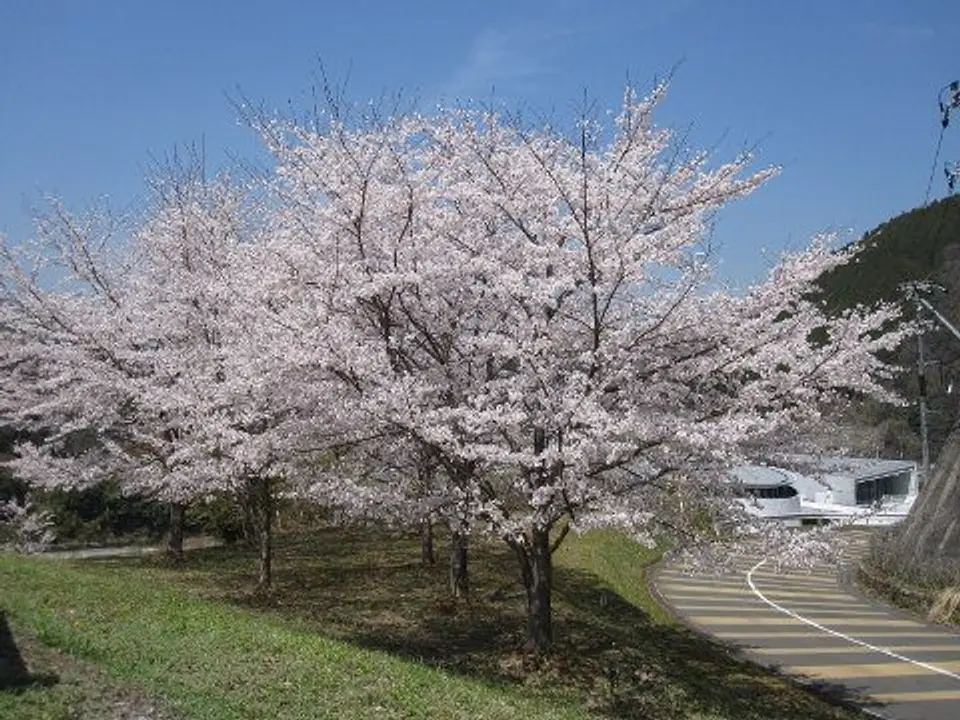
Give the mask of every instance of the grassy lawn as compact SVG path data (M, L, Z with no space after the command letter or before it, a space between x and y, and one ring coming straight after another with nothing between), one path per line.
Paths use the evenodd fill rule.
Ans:
M0 673L0 718L7 720L74 720L80 718L95 718L101 720L174 720L175 716L157 698L148 696L135 685L120 682L111 677L97 665L54 650L40 642L35 636L20 631L4 638L7 644L0 644L0 662L10 657L8 653L15 652L29 670L29 674Z
M234 548L216 548L193 552L182 569L151 557L69 564L0 555L0 599L16 631L36 636L43 644L98 665L117 683L160 700L172 712L183 718L581 718L586 717L665 718L773 718L796 719L860 717L732 657L723 649L665 621L646 591L642 568L657 556L614 533L572 537L557 555L555 607L556 654L536 667L522 651L524 636L523 597L512 555L497 543L471 548L472 599L457 603L446 597L444 565L420 568L417 537L377 530L332 528L278 539L275 590L266 596L252 593L254 554Z

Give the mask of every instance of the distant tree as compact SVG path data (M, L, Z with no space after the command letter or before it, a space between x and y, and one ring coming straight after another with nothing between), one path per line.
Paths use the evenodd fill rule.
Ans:
M117 240L101 214L78 218L54 201L39 223L37 243L4 247L5 326L12 343L18 390L6 398L18 418L50 429L41 445L23 444L14 465L19 475L38 487L79 489L110 478L119 481L124 491L163 499L171 504L170 553L182 556L184 508L188 503L220 493L235 493L262 508L272 486L266 467L275 461L251 449L251 442L263 443L265 398L250 391L262 384L233 362L233 349L249 338L240 308L250 301L234 270L247 260L242 245L250 242L245 191L224 178L207 181L197 157L185 163L175 162L150 178L151 202L138 222ZM269 531L266 527L260 580L269 585Z

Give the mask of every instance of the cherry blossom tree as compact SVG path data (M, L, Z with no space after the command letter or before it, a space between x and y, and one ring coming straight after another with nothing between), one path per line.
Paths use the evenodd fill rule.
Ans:
M272 314L269 286L260 274L265 266L261 233L265 231L262 210L251 189L223 176L207 180L199 157L158 174L151 182L154 204L134 236L135 253L144 260L130 283L131 295L137 298L137 328L150 337L145 347L153 374L146 402L165 423L164 440L173 443L173 452L165 456L161 477L145 477L144 481L179 488L188 500L223 495L236 498L256 521L260 554L258 586L267 589L272 583L272 528L278 494L293 491L286 478L290 455L296 452L304 416L321 403L317 394L324 386L311 384L309 368L299 367L295 379L276 361L287 349L276 344L274 335L260 324Z
M786 257L765 280L742 294L716 289L708 243L710 220L721 207L758 189L774 172L748 173L749 156L712 167L709 156L677 147L668 131L656 128L651 117L666 88L642 100L629 88L612 129L584 117L572 137L549 127L527 128L484 111L460 110L427 117L412 115L352 127L336 114L326 127L264 121L262 131L277 160L278 219L272 247L287 272L280 284L296 297L285 320L301 340L302 359L342 381L339 411L331 420L336 434L370 442L395 436L429 451L448 476L447 499L465 510L465 522L502 538L515 551L527 596L530 647L543 654L552 647L552 555L570 528L615 524L647 537L661 529L697 530L703 514L687 523L674 510L685 498L715 518L732 509L725 471L769 442L776 442L819 420L824 403L856 392L892 400L881 383L890 373L874 354L899 342L897 334L879 332L894 315L888 307L827 318L813 299L814 279L850 257L820 239L810 249Z
M19 476L38 489L77 489L114 478L125 492L148 495L171 503L170 552L182 557L184 509L189 503L222 495L237 499L256 519L260 549L259 586L270 587L272 572L272 525L279 494L295 494L297 480L311 473L303 443L315 444L326 408L334 412L329 374L319 375L297 351L296 338L286 331L280 311L311 313L309 306L295 306L274 281L275 252L259 234L269 229L250 189L225 177L206 179L201 157L175 158L149 178L149 204L135 221L117 233L105 213L75 216L54 200L39 221L36 242L4 246L2 326L15 381L1 399L19 424L31 423L47 431L43 443L22 445L14 465ZM336 500L337 487L331 486L322 497Z
M7 327L17 346L20 395L8 403L52 431L40 447L23 446L16 464L19 474L38 487L76 488L115 477L126 492L150 495L171 502L170 551L181 556L184 505L217 494L239 495L263 510L261 584L270 584L269 522L272 508L268 468L277 463L265 446L272 402L259 392L264 385L237 361L236 347L250 341L244 309L252 299L238 269L251 263L246 249L253 231L245 190L224 177L208 181L196 156L184 164L176 161L150 178L151 204L118 243L99 228L106 225L71 215L57 202L38 228L38 247L31 253L29 244L6 248L5 278Z
M37 215L37 238L13 245L2 242L2 304L5 354L11 380L4 394L4 412L13 422L35 432L42 432L47 453L22 445L18 471L38 487L81 488L99 481L110 474L108 459L115 444L99 431L109 426L122 426L130 389L145 370L138 360L135 344L128 343L119 328L128 327L121 280L131 268L122 262L112 248L114 221L104 212L96 210L83 217L75 216L56 200L49 200L46 211Z
M238 493L256 506L260 519L261 585L270 585L271 518L278 493L292 493L350 513L413 523L438 516L452 525L452 588L465 593L468 536L481 531L504 540L514 552L526 594L530 649L545 654L552 646L552 555L570 530L613 524L649 540L658 532L730 534L738 517L727 469L820 421L825 406L857 393L892 401L882 382L890 375L875 353L898 344L898 332L884 332L895 311L884 307L827 317L816 302L814 280L850 257L822 239L783 260L765 280L741 294L717 288L708 231L715 212L761 186L774 171L750 172L749 156L715 165L707 154L688 151L652 120L665 86L643 99L628 87L620 113L608 129L586 115L571 134L505 120L495 113L473 109L350 120L341 112L311 124L257 119L277 166L263 197L251 206L249 188L189 173L153 183L154 201L121 253L97 224L74 218L57 206L53 222L39 232L43 248L5 248L3 327L15 341L14 357L4 359L25 381L5 402L56 431L49 444L20 458L20 468L35 482L84 483L116 473L127 485L181 503L217 493ZM42 277L55 264L64 283L50 291Z
M152 405L160 409L177 436L177 486L190 488L194 498L214 493L232 495L256 520L259 549L259 588L268 589L272 581L272 527L279 497L303 497L304 479L310 480L312 498L331 503L344 493L334 485L319 493L317 458L311 451L325 440L344 446L344 438L332 436L328 428L339 427L326 419L337 413L337 394L341 386L318 361L316 354L303 355L303 339L290 331L290 319L307 314L315 323L319 318L303 295L293 294L281 281L290 269L279 261L272 238L277 228L253 182L241 186L226 176L208 182L197 164L160 176L152 185L159 203L135 235L145 268L137 277L137 291L144 300L139 326L152 329L151 359L160 381L155 384Z

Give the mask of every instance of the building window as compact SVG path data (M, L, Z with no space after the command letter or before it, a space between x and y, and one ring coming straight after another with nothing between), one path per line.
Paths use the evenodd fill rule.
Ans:
M910 477L909 473L901 473L901 474L885 476L869 480L857 482L856 486L855 501L857 505L869 505L881 501L886 496L905 496L909 493Z
M857 505L869 505L882 499L882 490L878 480L869 480L856 483L856 492L855 501Z
M788 499L794 497L798 494L794 487L785 484L773 487L753 487L747 488L747 492L753 496L762 499Z

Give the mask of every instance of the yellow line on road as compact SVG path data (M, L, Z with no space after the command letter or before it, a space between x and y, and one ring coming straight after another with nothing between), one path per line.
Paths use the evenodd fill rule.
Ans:
M785 615L778 616L777 620L773 621L759 617L754 613L747 614L724 616L716 615L705 615L691 616L690 620L697 623L712 625L742 625L773 624L803 624L801 620ZM841 627L860 626L891 627L913 627L922 628L922 625L911 620L898 619L852 618L832 616L816 618L817 623Z
M765 587L778 587L804 589L822 589L827 590L832 589L837 590L840 586L835 578L829 581L820 582L802 581L796 581L790 578L784 578L760 577L756 584Z
M888 618L894 619L891 614L879 611L860 608L851 608L834 604L826 605L815 605L811 604L795 605L791 604L789 609L809 619L819 621L820 617L829 616L844 616L848 615L864 617L874 617L878 622L882 622Z
M701 594L729 595L748 594L753 595L745 584L742 588L713 587L700 585L683 585L671 583L659 585L659 590L665 595L669 597L671 593L675 592L679 593L690 592ZM765 594L773 599L788 598L829 599L843 600L852 603L858 603L857 598L843 592L805 592L790 590L766 590Z
M771 600L787 599L792 600L809 599L814 601L825 599L843 601L843 603L853 605L862 603L859 599L847 593L842 592L826 591L823 592L817 591L781 590L766 588L763 594Z
M751 648L751 652L762 654L817 655L822 654L865 653L876 652L865 647L851 644L842 646L812 647L795 648L791 647L779 647L775 648L765 647ZM901 653L914 652L922 652L949 651L960 653L960 646L936 645L900 645L896 646L885 646L883 649Z
M758 577L773 580L788 580L798 582L825 583L836 584L837 576L836 572L831 573L813 574L796 574L787 572L779 573L772 571L754 573L754 577Z
M676 601L688 601L701 602L714 600L718 604L726 603L731 604L738 608L748 607L752 609L766 607L761 601L751 595L745 594L741 597L714 597L701 593L699 594L679 594L663 595L672 604Z
M937 674L935 670L917 665L899 661L867 664L821 665L788 666L781 669L788 674L802 675L833 680L838 679L844 679L874 677L896 677L930 675ZM960 661L930 663L943 670L960 671Z
M753 607L745 608L743 603L728 603L711 605L673 605L674 609L684 612L709 612L729 613L746 610L752 612L760 610L768 612L769 608L761 604L755 604Z
M824 634L814 629L806 632L740 632L734 631L713 633L715 637L727 640L767 640L790 639L802 639L814 637L822 637ZM867 637L872 640L898 638L910 639L917 638L942 638L944 633L932 632L913 632L902 631L898 632L870 632L862 633L857 639L862 640Z
M874 700L886 703L929 701L960 700L960 689L956 690L939 690L876 694L869 696Z
M702 587L732 587L747 586L744 578L737 579L727 578L723 579L707 578L691 578L686 576L680 577L666 577L661 575L658 579L657 584L670 585L676 585Z
M716 594L747 594L752 596L749 587L745 584L736 587L732 586L727 587L717 586L690 584L670 583L658 584L658 588L662 593L667 594L675 592L679 593Z
M685 612L701 611L705 612L731 610L737 610L752 611L756 609L762 609L769 610L769 607L758 603L751 607L745 607L742 602L725 601L721 603L705 605L701 604L682 605L678 604L673 605L674 609ZM817 619L816 612L834 614L841 612L846 616L874 617L881 620L890 616L883 611L850 609L842 606L832 605L828 607L820 607L802 610L804 614L812 619Z
M809 612L829 611L837 613L843 613L856 611L862 613L873 613L886 615L890 612L878 609L874 606L863 604L856 604L845 602L829 601L831 602L803 601L793 600L783 604L790 609L800 612Z

